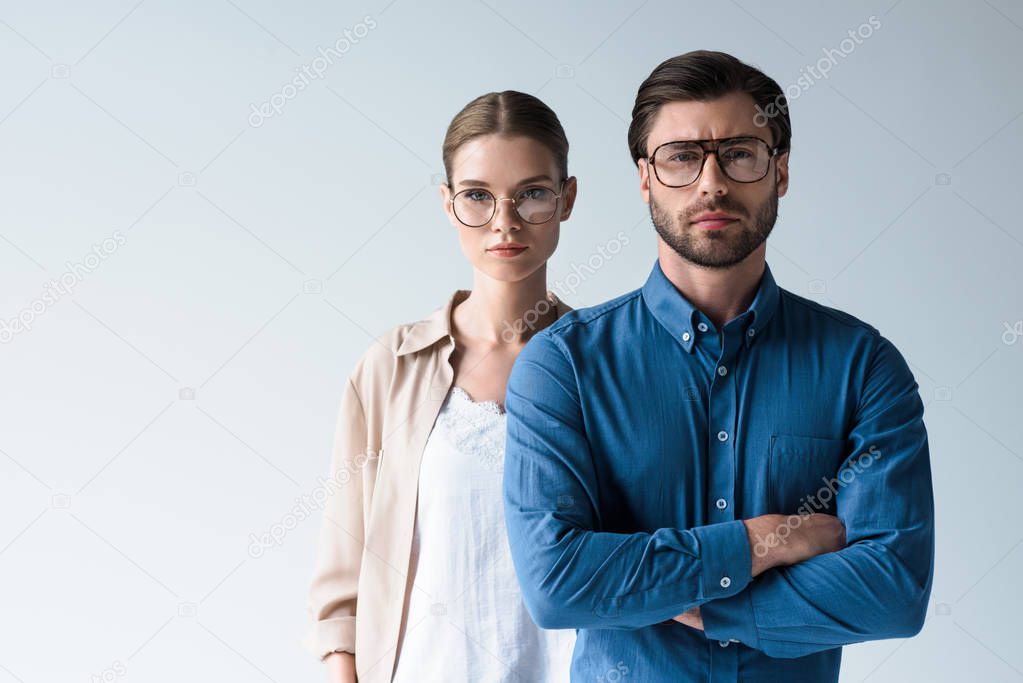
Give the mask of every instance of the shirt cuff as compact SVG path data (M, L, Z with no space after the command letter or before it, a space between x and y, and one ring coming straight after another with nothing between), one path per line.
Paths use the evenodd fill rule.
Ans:
M336 651L355 652L355 616L346 616L317 621L311 624L302 643L306 650L321 660Z
M711 600L732 596L743 590L752 580L752 560L747 530L742 520L736 520L693 528L693 532L699 541L702 566L703 598Z
M740 642L754 649L760 649L760 645L752 603L752 594L755 583L738 594L728 598L703 603L699 608L705 635L709 640Z

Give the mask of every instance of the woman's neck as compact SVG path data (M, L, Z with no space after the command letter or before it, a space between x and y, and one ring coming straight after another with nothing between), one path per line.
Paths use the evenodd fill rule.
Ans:
M523 344L534 334L556 320L557 311L547 298L546 279L546 264L524 280L513 282L496 280L476 271L472 293L453 310L454 325L459 334L489 343L514 345Z

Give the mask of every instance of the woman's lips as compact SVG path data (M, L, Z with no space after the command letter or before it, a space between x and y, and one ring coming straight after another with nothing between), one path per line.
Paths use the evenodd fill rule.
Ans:
M488 249L488 252L500 258L512 258L524 252L528 247L523 246L519 247L511 247L505 248L501 247Z

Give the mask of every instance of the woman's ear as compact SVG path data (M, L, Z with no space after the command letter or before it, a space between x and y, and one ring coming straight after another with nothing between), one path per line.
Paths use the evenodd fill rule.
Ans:
M442 183L439 187L445 213L447 216L449 221L453 226L458 227L458 222L453 212L451 200L453 196L450 187L447 183Z
M568 220L572 212L577 194L577 180L575 176L570 176L565 182L562 192L563 207L560 219L562 221Z

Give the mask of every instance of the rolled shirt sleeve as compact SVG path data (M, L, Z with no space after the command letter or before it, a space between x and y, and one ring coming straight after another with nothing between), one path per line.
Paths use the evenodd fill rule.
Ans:
M364 543L364 499L366 460L377 455L367 450L367 427L365 412L353 382L349 378L342 397L332 449L330 478L344 485L326 499L317 545L315 567L307 595L307 631L303 643L306 649L321 659L335 651L355 653L355 626L358 582Z

